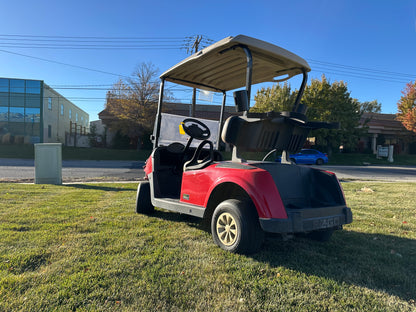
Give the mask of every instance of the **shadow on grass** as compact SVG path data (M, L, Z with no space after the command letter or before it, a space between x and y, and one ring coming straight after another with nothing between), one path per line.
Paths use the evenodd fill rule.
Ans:
M335 232L330 241L325 243L314 241L302 236L288 240L284 240L278 235L271 235L267 236L261 252L248 256L258 261L268 264L272 267L283 267L309 275L317 276L333 280L340 283L345 283L379 291L382 291L413 303L416 298L416 244L416 240L389 235L363 233L345 230ZM156 218L185 224L206 231L207 227L199 218L172 212L157 209L151 216Z
M135 183L130 186L126 187L125 186L116 187L108 185L102 184L98 185L88 184L64 184L65 187L69 187L74 188L88 190L95 190L106 191L121 192L130 191L128 192L135 191L137 188L137 183L136 185Z
M287 241L268 237L261 252L250 256L254 259L267 263L273 267L284 267L310 275L318 276L334 280L338 282L356 285L375 290L382 291L409 301L416 299L416 266L416 240L408 239L389 235L371 234L348 231L337 231L329 242L323 243L310 240L302 237Z
M175 212L171 212L166 210L155 209L154 213L150 215L150 217L154 217L160 219L168 221L183 223L185 223L190 226L193 227L202 229L201 227L202 219L200 218L189 215L179 213Z

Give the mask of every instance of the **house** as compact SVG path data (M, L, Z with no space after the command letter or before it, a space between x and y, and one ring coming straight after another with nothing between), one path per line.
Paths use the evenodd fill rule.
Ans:
M393 145L396 154L406 153L410 153L410 145L416 141L416 135L405 128L400 121L396 120L396 114L364 113L360 121L360 127L366 127L368 135L364 137L360 138L358 149L362 152L366 150L371 150L375 155L377 152L377 145Z

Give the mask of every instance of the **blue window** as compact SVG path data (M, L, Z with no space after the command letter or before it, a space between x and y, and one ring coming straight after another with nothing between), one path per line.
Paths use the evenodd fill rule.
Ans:
M40 95L41 87L41 82L39 81L26 80L26 94L35 94Z
M28 123L39 123L40 121L40 108L26 108L25 117L25 122Z
M7 122L8 120L8 107L0 106L0 122Z
M24 107L10 107L9 120L11 122L24 122Z
M10 92L15 93L25 93L25 80L11 79L10 82Z
M8 93L9 91L9 79L7 79L1 78L0 81L0 92L4 92Z

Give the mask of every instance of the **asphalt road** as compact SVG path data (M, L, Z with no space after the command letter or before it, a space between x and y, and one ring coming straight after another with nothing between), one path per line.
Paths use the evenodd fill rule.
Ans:
M382 181L405 182L416 182L416 167L392 166L332 166L326 165L324 166L314 166L314 167L330 171L335 173L340 180L371 180Z
M62 177L64 183L69 182L108 181L140 181L144 176L143 170L144 162L140 161L96 161L76 160L74 161L62 161ZM365 180L388 181L416 182L416 167L382 166L314 166L320 169L327 170L335 173L340 180ZM35 175L34 160L12 159L0 159L0 181L5 182L33 182Z
M70 161L62 161L62 178L63 182L77 182L100 181L136 181L141 180L144 176L143 170L144 162L140 161L102 161L72 160ZM34 160L20 159L0 159L0 181L21 182L34 182L35 173Z

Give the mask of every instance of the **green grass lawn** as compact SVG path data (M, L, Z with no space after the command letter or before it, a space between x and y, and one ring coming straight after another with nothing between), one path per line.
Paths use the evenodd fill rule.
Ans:
M0 184L0 311L401 311L416 311L416 183L343 183L345 194L354 215L354 223L335 233L329 243L319 243L302 237L287 241L274 237L267 238L262 252L250 256L236 255L223 251L214 244L209 233L202 230L196 219L160 210L151 216L134 214L134 205L136 184L93 184L56 186L46 185Z

